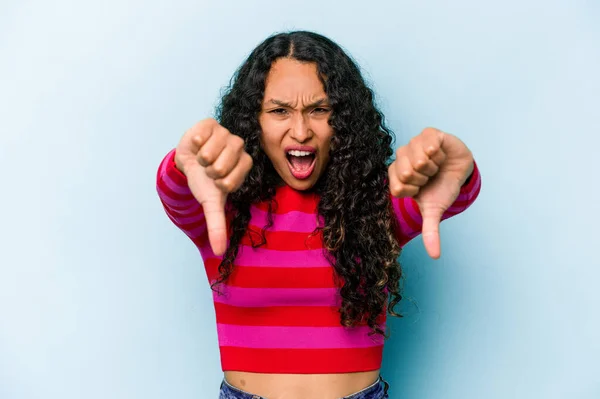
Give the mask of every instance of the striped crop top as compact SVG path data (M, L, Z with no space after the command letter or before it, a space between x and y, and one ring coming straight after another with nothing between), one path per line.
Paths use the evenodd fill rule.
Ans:
M222 370L227 371L241 371L263 373L302 373L306 374L341 373L377 370L381 365L384 341L380 335L368 335L370 329L366 326L347 328L340 325L338 289L333 270L323 253L322 235L313 233L317 226L316 208L319 202L315 194L301 192L284 185L276 191L277 208L273 212L273 225L265 232L266 244L253 249L248 232L242 240L232 274L224 285L219 286L220 294L213 292ZM216 279L221 258L215 255L210 248L202 207L193 197L187 185L186 177L176 167L174 161L175 150L171 150L163 160L157 172L157 192L170 220L188 236L200 251L209 281ZM401 247L420 233L422 221L418 207L412 198L391 198L399 227L398 240ZM446 219L467 209L478 196L481 180L476 164L471 179L463 186L455 204L443 215ZM259 203L252 206L249 232L260 231L267 223L267 205ZM385 314L380 318L385 324Z

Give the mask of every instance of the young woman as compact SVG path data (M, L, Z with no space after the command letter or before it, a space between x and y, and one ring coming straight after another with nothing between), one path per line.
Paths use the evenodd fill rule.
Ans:
M222 368L225 374L220 398L323 399L344 398L371 399L388 397L388 385L379 375L384 341L386 312L395 315L394 308L401 298L399 287L401 272L398 259L402 245L421 233L428 253L435 258L440 257L439 222L469 208L480 191L480 176L470 150L457 137L429 127L398 149L392 163L392 137L355 63L337 44L319 34L303 31L274 35L259 45L238 70L228 92L223 98L216 117L199 122L184 134L176 148L166 155L157 173L157 191L168 216L199 248L213 292Z

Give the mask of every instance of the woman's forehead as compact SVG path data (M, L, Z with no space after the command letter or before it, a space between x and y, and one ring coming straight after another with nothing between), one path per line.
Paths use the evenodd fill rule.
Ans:
M269 102L272 98L281 101L289 102L297 99L300 97L309 101L314 101L326 96L323 85L318 75L316 64L312 63L300 62L296 60L284 58L274 62L268 75L266 80L265 91L265 100Z

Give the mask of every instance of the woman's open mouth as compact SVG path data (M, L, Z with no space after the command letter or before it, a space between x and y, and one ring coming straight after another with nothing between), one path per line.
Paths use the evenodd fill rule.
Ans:
M316 151L311 148L304 149L286 149L286 156L291 174L297 179L302 180L309 178L314 170L316 163Z

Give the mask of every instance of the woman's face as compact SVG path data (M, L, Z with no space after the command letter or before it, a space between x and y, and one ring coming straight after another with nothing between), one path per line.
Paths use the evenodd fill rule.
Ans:
M317 73L316 63L304 63L288 58L281 58L274 62L266 79L265 92L259 119L262 130L260 140L262 148L270 159L274 167L285 183L297 190L307 190L314 186L325 169L329 159L329 150L333 129L328 123L331 111L325 91Z

